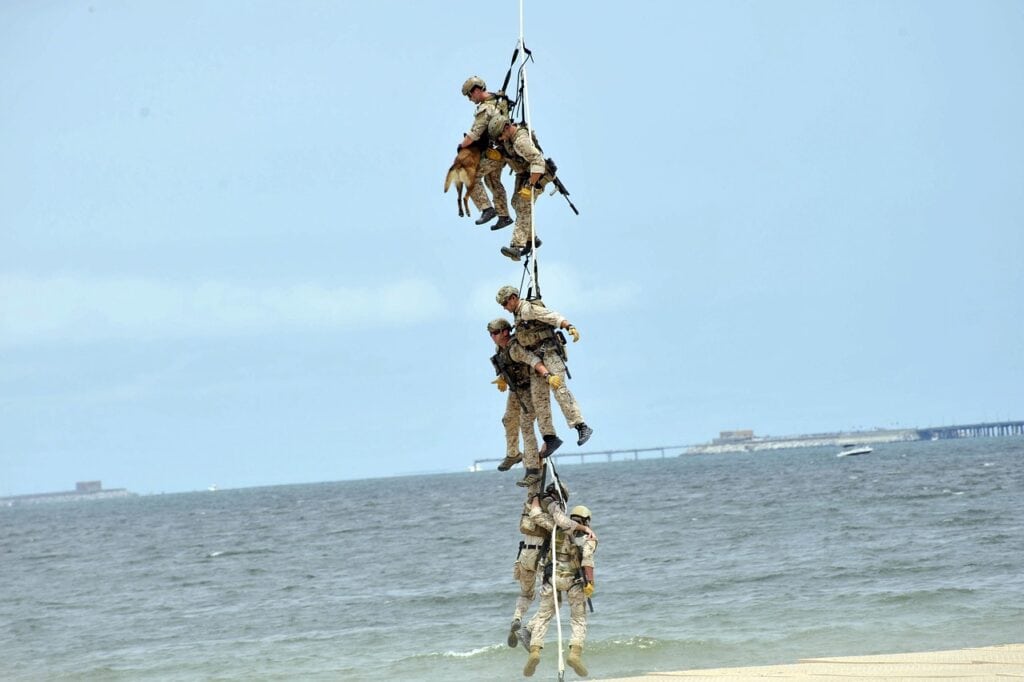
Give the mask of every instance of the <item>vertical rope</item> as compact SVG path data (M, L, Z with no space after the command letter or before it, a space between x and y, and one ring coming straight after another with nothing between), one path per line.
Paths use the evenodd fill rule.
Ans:
M520 0L519 5L520 20L519 51L524 60L520 73L522 85L522 93L524 120L526 126L532 136L533 130L530 112L527 71L527 53L525 49L524 26L524 0ZM536 247L536 238L535 221L536 203L531 195L531 215L529 229L529 242L531 253L532 272L530 274L533 286L533 291L536 296L540 297L538 251Z
M560 682L564 679L565 666L563 648L563 635L561 625L559 595L557 581L557 523L552 527L551 544L551 555L550 559L552 568L551 586L558 638L558 678ZM524 0L519 0L520 29L519 38L519 50L524 59L520 74L522 81L522 101L525 124L532 137L533 133L529 103L524 30ZM535 219L536 204L531 194L531 216L529 228L529 241L531 252L533 290L539 299L540 296L538 273L538 250L536 246ZM562 498L560 482L555 471L552 455L546 459L545 466L549 471L551 481L555 482L558 497L564 507L567 501Z
M552 568L551 579L551 585L556 624L558 648L558 666L559 680L563 679L565 666L564 662L563 641L563 636L560 618L560 605L557 581L557 534L558 528L557 524L553 524L551 535L551 551L550 560ZM545 459L545 465L548 469L550 475L549 479L555 484L555 488L558 499L563 508L567 508L567 500L562 497L561 483L554 468L554 454Z

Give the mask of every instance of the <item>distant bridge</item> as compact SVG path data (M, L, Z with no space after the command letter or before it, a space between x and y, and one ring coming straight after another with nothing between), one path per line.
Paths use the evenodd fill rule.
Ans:
M667 457L667 451L677 451L672 456L710 452L735 452L829 445L839 441L889 442L878 439L880 434L902 434L897 438L889 438L889 441L912 441L916 439L925 441L966 438L1020 436L1024 435L1024 421L1004 421L962 425L955 425L917 429L909 428L891 432L883 431L841 432L811 436L793 436L742 440L722 445L704 444L645 447L571 453L560 449L557 454L559 460L578 457L583 464L587 458L604 457L608 462L615 461L617 455L627 455L618 459L641 459L641 453L659 453L661 458ZM474 459L470 471L481 471L481 465L501 462L501 458Z
M1008 421L1006 422L994 422L966 425L957 425L942 427L931 427L917 430L921 440L935 440L982 437L994 437L1024 435L1024 421Z
M657 446L651 447L618 449L572 453L568 453L560 448L556 454L560 462L568 458L580 457L580 463L584 463L588 457L605 457L608 462L615 461L615 456L632 454L632 457L620 457L619 460L637 460L641 458L640 453L660 453L660 458L667 458L666 451L679 451L671 456L677 456L685 451L688 445L677 445L673 446ZM471 471L481 471L480 465L488 463L500 463L502 458L475 459ZM655 458L653 455L643 458Z

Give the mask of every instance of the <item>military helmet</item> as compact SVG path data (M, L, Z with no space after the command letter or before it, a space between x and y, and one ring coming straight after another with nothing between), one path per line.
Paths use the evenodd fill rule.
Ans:
M589 509L585 506L581 505L576 505L570 512L570 517L577 517L584 520L589 523L591 517L591 513Z
M496 333L503 330L513 328L506 318L497 318L488 323L487 328L488 332L492 333Z
M510 124L510 121L508 117L503 115L495 115L490 120L487 131L490 138L495 139L499 138L504 131L506 126Z
M545 490L545 495L556 498L559 496L556 487L556 481L548 484ZM569 496L569 491L566 485L560 481L557 483L561 488L561 499L564 501L568 500Z
M500 287L496 295L496 300L499 305L504 306L509 298L514 295L515 296L519 296L519 291L515 286L508 285Z
M462 86L462 92L463 96L468 96L476 86L486 90L486 84L484 80L477 76L471 76L466 80Z

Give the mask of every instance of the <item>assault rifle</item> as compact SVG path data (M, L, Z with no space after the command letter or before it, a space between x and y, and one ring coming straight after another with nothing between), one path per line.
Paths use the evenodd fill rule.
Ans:
M559 193L563 195L573 212L579 216L579 212L569 197L570 193L562 182L557 176L557 166L551 157L545 160L547 174L551 177L551 181L554 185Z

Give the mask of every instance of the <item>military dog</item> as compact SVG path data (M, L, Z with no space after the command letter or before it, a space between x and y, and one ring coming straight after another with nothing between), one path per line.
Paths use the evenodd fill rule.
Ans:
M454 182L457 192L457 201L458 213L461 218L470 216L469 205L469 192L475 186L479 164L481 157L481 150L476 144L459 150L455 159L448 171L445 179L444 190L445 194ZM462 195L465 189L465 196Z

